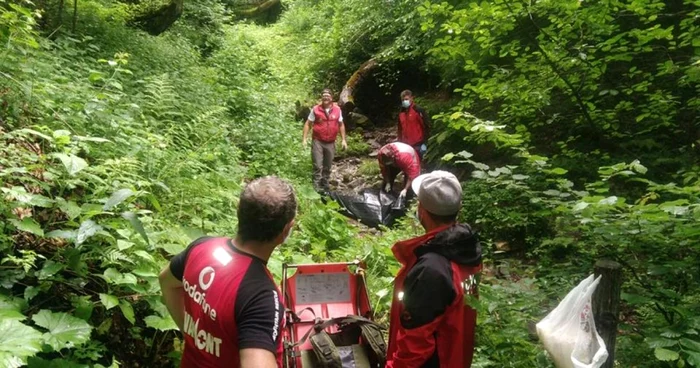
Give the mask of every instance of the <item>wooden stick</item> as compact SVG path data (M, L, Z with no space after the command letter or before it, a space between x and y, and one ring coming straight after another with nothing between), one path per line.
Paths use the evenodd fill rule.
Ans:
M608 260L599 260L595 266L595 276L602 275L601 280L594 293L592 302L594 317L596 328L604 341L608 352L608 358L602 368L613 368L615 359L615 347L618 321L619 317L619 309L622 280L622 268L620 264L616 262Z

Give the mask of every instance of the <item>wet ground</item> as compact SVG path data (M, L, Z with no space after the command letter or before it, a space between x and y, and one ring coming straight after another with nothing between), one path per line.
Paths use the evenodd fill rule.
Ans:
M395 141L396 137L396 129L394 125L389 127L377 128L363 132L362 135L365 141L370 147L370 153L360 156L352 156L335 160L329 182L331 190L344 193L357 193L366 188L373 187L380 187L382 179L376 161L377 152L385 144ZM359 171L363 161L368 161L377 166L375 170L376 174L370 175L364 174ZM400 175L395 182L400 183L402 179Z

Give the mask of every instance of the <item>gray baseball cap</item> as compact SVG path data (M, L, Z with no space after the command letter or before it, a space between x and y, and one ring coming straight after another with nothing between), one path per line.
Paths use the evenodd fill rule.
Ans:
M437 170L430 173L421 175L415 178L412 183L412 188L422 206L429 212L436 215L443 216L453 215L459 212L461 206L462 188L460 183L456 176L449 172Z

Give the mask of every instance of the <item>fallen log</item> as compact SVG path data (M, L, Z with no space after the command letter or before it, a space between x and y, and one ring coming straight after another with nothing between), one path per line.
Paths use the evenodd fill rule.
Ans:
M374 69L379 65L375 59L370 59L363 63L352 75L348 80L343 88L339 97L339 104L344 111L348 112L353 110L355 106L354 99L354 94L358 84Z
M249 7L243 7L235 9L234 12L237 16L248 18L250 17L254 17L268 10L274 6L280 4L280 0L268 0L256 5Z
M177 21L183 12L183 8L184 0L174 0L151 12L135 17L132 23L150 34L155 36L159 35L165 31Z

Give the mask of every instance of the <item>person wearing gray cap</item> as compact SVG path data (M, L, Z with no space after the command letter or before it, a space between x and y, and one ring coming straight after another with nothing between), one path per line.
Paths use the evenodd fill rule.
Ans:
M476 311L465 302L467 295L478 296L478 280L482 265L481 246L477 235L469 225L457 223L457 216L461 207L462 191L461 184L453 174L445 171L435 171L417 177L411 184L418 200L417 216L426 233L421 236L396 243L391 250L402 266L395 279L389 330L389 343L386 368L413 367L470 367L473 357L476 322Z

